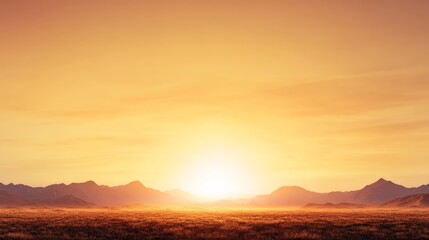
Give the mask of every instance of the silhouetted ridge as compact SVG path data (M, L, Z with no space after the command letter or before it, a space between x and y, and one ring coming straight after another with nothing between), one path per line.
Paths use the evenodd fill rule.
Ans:
M399 207L412 208L428 208L429 206L429 194L414 194L416 195L412 195L401 198L398 198L385 203L380 206L384 207L391 207L395 208Z
M367 188L379 188L392 187L405 188L404 186L396 184L391 181L388 181L382 178L380 178L380 179L373 183L364 187L364 189Z
M368 206L361 204L343 203L336 203L338 204L329 203L321 204L309 203L304 206L304 208L311 209L348 209L365 208Z
M145 188L145 187L141 182L136 180L137 181L133 181L127 184L126 186L133 187L138 187Z
M55 184L44 187L32 187L24 185L18 185L10 184L6 185L0 184L0 190L17 196L23 199L30 204L39 204L61 206L83 206L92 204L99 205L118 205L141 204L171 204L184 203L184 200L175 198L166 193L153 189L145 187L140 181L134 181L124 185L110 187L102 185L97 185L93 180L81 183L62 184Z
M311 192L301 187L297 186L283 186L278 189L272 192L271 194L281 194L285 192L294 193L294 192L298 193L299 192Z
M323 204L327 203L338 204L342 203L359 204L381 204L387 201L409 195L421 193L429 193L429 185L425 185L415 188L407 188L401 185L396 184L383 178L380 178L375 182L366 186L359 190L342 192L338 191L326 193L313 192L297 186L284 186L276 190L270 194L257 196L242 202L256 204L259 206L267 206L271 207L286 206L303 206L310 203L317 204Z
M0 205L4 205L25 204L29 205L36 204L72 206L86 206L92 204L104 206L141 204L148 205L153 205L188 204L190 199L199 199L198 197L178 190L168 192L171 194L154 189L146 187L139 181L134 181L125 185L113 186L98 185L93 181L86 181L88 182L66 184L62 183L50 185L46 187L32 187L21 184L9 184L5 185L0 183ZM387 180L380 178L375 182L368 185L359 190L342 192L339 191L324 193L313 192L298 186L282 186L269 194L257 196L253 198L236 200L218 201L220 205L243 206L274 207L303 206L312 202L312 207L327 207L319 204L324 204L329 203L327 206L335 208L355 206L351 204L369 204L373 206L377 206L391 200L418 194L429 194L429 184L423 185L419 187L409 188L399 185ZM426 198L424 196L419 198L415 197L411 200L424 203Z
M16 195L14 195L4 191L0 191L0 206L13 206L22 205L26 203L26 200Z
M84 182L83 184L91 186L98 186L94 181L90 180L91 181Z

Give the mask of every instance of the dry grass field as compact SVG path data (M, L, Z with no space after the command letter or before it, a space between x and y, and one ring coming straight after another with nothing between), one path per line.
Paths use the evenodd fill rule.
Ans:
M59 209L1 209L0 214L0 239L366 239L429 239L429 212L420 210L403 210L393 211L371 210L349 211L325 211L245 210L191 210L157 209L135 210L101 209L81 210Z

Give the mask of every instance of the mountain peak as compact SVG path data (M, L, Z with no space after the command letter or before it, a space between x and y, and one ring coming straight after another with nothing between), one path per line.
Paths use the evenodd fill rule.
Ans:
M378 183L383 183L390 182L392 181L388 181L383 178L381 178L375 182Z
M386 180L383 178L381 178L379 179L375 182L371 184L367 185L370 186L380 186L393 185L397 185L391 181Z
M301 187L297 186L282 186L270 194L282 194L286 192L290 193L305 192L309 192L309 191Z
M386 180L382 178L381 178L375 182L364 187L363 189L369 190L373 191L377 189L405 189L405 187L401 185L399 185L391 181Z
M90 180L85 182L82 184L89 185L97 185L94 181Z
M144 186L140 181L136 180L134 181L133 181L127 184L126 186L135 187L144 187Z
M372 185L370 186L375 185L385 185L390 183L394 183L391 181L389 181L383 178L378 179L376 182L375 182L369 185Z

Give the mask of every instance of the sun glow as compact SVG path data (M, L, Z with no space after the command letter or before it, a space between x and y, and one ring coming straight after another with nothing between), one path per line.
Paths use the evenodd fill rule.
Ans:
M226 197L230 197L242 192L246 185L245 168L244 166L239 164L241 160L238 155L234 152L223 149L215 149L199 155L200 160L192 167L187 179L186 187L189 192L212 199L221 199Z

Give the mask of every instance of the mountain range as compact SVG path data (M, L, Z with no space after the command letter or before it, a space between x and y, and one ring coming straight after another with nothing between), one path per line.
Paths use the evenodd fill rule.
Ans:
M68 206L83 207L95 205L100 206L113 206L135 204L147 204L160 205L177 204L185 202L183 199L175 198L168 194L154 189L148 188L139 182L135 181L125 185L111 187L102 185L98 185L92 181L88 181L83 183L61 184L56 184L45 187L32 187L20 184L0 184L0 205L5 205L9 206L18 205L45 205Z
M138 181L124 185L109 187L111 186L99 185L92 181L88 181L83 183L55 184L44 187L33 187L21 184L0 184L0 206L45 206L68 207L115 206L120 206L137 204L150 205L195 205L202 204L206 206L210 204L198 202L204 202L204 198L177 189L164 192L147 187ZM347 208L356 206L363 207L367 205L387 207L428 207L429 184L418 187L408 188L394 183L381 178L377 181L358 190L341 192L337 191L326 193L313 192L297 186L283 186L269 194L257 196L249 199L229 200L222 200L211 204L212 206L219 206L276 207L297 207L306 206L310 208Z
M326 203L342 203L365 204L372 204L370 205L380 204L394 199L416 194L429 193L429 184L423 185L419 187L408 188L394 183L381 178L379 180L358 190L341 192L337 191L326 193L313 192L297 186L284 186L267 195L261 195L247 200L247 203L262 206L278 207L287 206L303 206L309 203L321 204Z
M388 208L406 207L407 208L425 208L429 207L429 194L414 194L416 195L412 195L401 198L398 198L387 202L381 205L381 207Z

